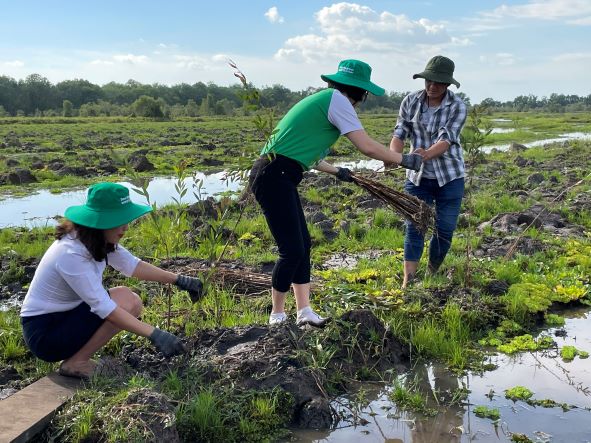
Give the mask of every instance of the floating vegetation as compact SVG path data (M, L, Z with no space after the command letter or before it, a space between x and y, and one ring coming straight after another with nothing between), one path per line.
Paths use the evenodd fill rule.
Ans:
M500 412L498 408L488 408L490 407L480 405L475 407L474 410L475 415L482 418L487 418L496 421L500 419Z
M556 345L551 336L542 336L535 340L529 333L512 338L508 343L497 346L497 349L501 352L508 354L514 354L518 352L529 351L535 351L548 349Z
M589 353L585 351L578 350L575 346L569 345L565 345L560 351L560 355L564 362L568 362L573 360L577 356L582 359L585 359L589 357Z
M514 401L520 400L527 401L532 397L534 393L526 387L520 386L516 386L506 390L505 393L505 397Z

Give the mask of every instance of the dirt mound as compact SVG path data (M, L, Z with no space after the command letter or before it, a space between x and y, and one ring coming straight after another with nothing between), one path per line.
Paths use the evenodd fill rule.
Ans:
M521 212L499 214L488 221L483 223L478 227L481 231L490 225L495 230L500 232L509 234L523 231L527 227L532 226L538 229L544 230L562 237L577 236L583 235L584 228L567 222L559 213L553 212L541 205L535 205L530 208Z
M149 442L164 442L171 443L180 442L180 438L175 425L170 425L175 422L175 408L166 396L150 390L146 388L141 388L136 390L131 391L127 398L122 405L114 406L110 414L116 421L119 416L121 420L129 422L137 421L142 424L137 427L143 430L141 440Z
M191 366L200 368L211 381L259 391L270 391L279 387L293 398L291 415L293 425L306 428L327 428L335 424L336 418L327 393L327 386L335 387L333 379L375 373L389 369L404 370L408 361L408 349L396 340L376 316L368 310L349 311L322 330L311 328L300 328L290 321L274 326L255 326L204 330L187 340L188 354L174 359L169 362L163 360L150 348L132 348L129 344L123 351L124 358L130 366L155 378L162 378L172 367L181 373ZM338 388L346 389L342 383Z
M531 255L537 252L543 251L548 247L542 241L528 237L509 236L504 238L490 237L484 237L478 249L474 251L474 257L503 257L511 250L516 253L520 253L526 255Z

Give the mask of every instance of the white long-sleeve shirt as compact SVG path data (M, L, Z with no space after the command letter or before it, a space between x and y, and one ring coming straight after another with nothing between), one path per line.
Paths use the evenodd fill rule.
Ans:
M21 308L21 316L25 317L71 310L85 301L90 307L92 312L104 319L117 307L116 303L112 300L103 285L103 275L106 265L104 260L99 262L93 259L86 247L71 233L53 243L41 259ZM140 260L119 244L113 252L107 255L108 264L125 275L131 276Z

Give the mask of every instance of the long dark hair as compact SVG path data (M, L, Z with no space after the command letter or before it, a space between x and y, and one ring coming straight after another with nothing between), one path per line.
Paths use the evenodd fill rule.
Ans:
M336 89L345 94L352 99L355 103L364 102L367 96L367 91L361 88L357 87L329 81L328 83L328 87Z
M56 227L55 238L59 240L63 238L66 234L74 233L76 238L84 245L95 260L100 262L106 259L108 253L115 251L115 245L111 243L106 243L104 235L104 230L87 227L79 225L68 220L65 220Z

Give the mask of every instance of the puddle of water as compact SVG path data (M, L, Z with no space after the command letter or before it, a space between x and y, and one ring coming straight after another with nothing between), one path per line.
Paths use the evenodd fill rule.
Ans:
M472 374L458 378L439 365L418 366L407 375L408 379L416 380L419 389L430 402L430 407L436 407L432 391L451 392L463 386L470 390L467 401L459 405L438 407L439 412L434 418L398 411L394 403L387 397L391 388L372 385L364 387L366 401L356 409L357 417L367 421L365 425L353 425L350 420L342 420L334 430L322 431L300 430L294 431L294 442L403 442L407 443L498 442L509 441L511 433L523 433L536 442L591 442L591 412L587 408L591 408L591 366L588 360L575 359L568 364L550 353L526 353L514 358L502 355L496 356L492 359L499 367L482 375ZM561 313L567 318L565 329L569 332L565 338L554 337L559 347L573 345L582 350L591 351L591 311L586 307ZM522 401L514 402L504 397L504 390L518 385L524 386L533 391L535 399L552 399L559 403L564 402L579 407L565 412L560 407L552 408L533 407ZM501 418L496 427L492 420L476 417L473 411L474 407L479 405L500 409ZM338 398L333 406L345 416L351 415L351 406L348 397Z
M491 134L510 133L515 131L515 129L513 128L492 128L491 133Z
M543 145L552 143L568 141L575 140L591 140L591 133L579 132L574 132L562 134L556 138L552 138L523 143L524 146L529 147L543 146ZM501 151L508 151L510 144L501 144L499 145L489 145L482 148L483 153L490 153L494 149Z
M54 217L62 215L68 206L84 204L87 190L83 189L56 194L43 190L25 197L9 198L0 201L0 228L20 226L32 227L37 226L52 226L56 224ZM175 189L177 178L171 177L158 177L150 180L148 188L151 202L161 206L173 202L173 197L178 199L178 194ZM201 189L201 197L214 196L225 191L236 191L241 183L234 181L226 181L226 172L206 175L198 172L195 177L203 181L203 185ZM188 177L184 181L188 191L181 201L185 203L192 203L198 200L193 192L194 177ZM135 203L146 204L146 199L135 192L131 191L131 198ZM136 185L126 182L119 182L131 190Z
M491 119L491 121L500 122L509 122L513 121L511 119L501 118L493 118L495 119Z
M22 226L29 227L55 225L56 221L54 217L61 216L67 207L74 205L83 204L86 198L86 189L53 194L47 190L42 190L25 197L6 198L0 201L0 228ZM241 187L241 183L237 181L226 181L226 172L222 171L218 173L207 175L200 173L195 174L197 178L203 180L202 197L213 195L228 191L236 191ZM173 202L173 197L177 197L175 186L177 179L173 177L159 177L151 180L148 189L152 202L156 202L159 206ZM346 167L354 170L367 169L378 171L383 170L383 162L371 159L335 162L336 167ZM575 132L562 135L558 138L547 139L526 143L526 147L539 146L549 143L581 139L591 139L591 133ZM184 203L194 203L197 199L192 193L193 177L185 178L185 183L189 191L183 199ZM509 144L486 146L483 150L486 154L494 149L505 151L509 149ZM132 199L138 203L145 203L145 199L132 191ZM120 183L131 189L135 185L125 182ZM495 128L501 131L510 131L509 129Z

